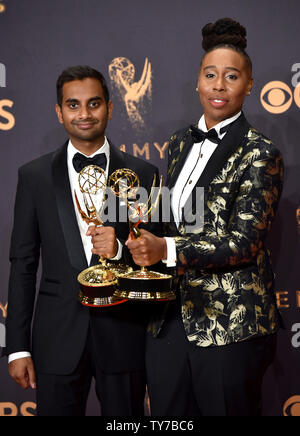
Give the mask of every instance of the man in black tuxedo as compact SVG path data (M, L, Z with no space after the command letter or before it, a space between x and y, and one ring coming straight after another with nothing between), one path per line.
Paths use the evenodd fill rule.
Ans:
M57 116L69 135L69 141L56 151L41 157L20 168L15 207L15 214L10 253L11 269L9 286L6 347L5 354L9 356L9 373L22 388L30 387L37 390L37 413L41 416L79 416L85 414L86 404L92 378L96 380L96 392L101 405L102 415L142 416L145 390L144 359L144 340L146 317L143 309L129 302L105 308L86 308L78 302L79 285L77 281L78 274L90 265L96 265L100 255L116 260L121 260L123 243L128 237L128 223L109 222L100 228L87 228L79 216L74 199L74 188L79 193L77 165L81 158L78 153L91 157L99 155L107 175L119 168L130 168L139 175L142 186L149 190L156 168L150 164L119 151L106 139L105 132L107 121L111 119L113 107L105 81L101 73L87 66L70 67L62 73L57 82ZM42 266L41 280L34 313L37 273L40 257Z

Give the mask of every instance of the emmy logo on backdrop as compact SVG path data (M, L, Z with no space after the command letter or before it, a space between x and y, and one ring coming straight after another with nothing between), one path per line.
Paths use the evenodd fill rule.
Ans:
M145 101L148 100L151 104L152 94L152 71L151 64L146 57L142 74L139 81L135 81L135 68L131 61L123 57L114 58L109 67L109 75L112 82L125 104L128 117L134 128L139 129L145 126L143 115L145 111Z
M5 12L6 8L6 5L1 2L0 3L0 14Z

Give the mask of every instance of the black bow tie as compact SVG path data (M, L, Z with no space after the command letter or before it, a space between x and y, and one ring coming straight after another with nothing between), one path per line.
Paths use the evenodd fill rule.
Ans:
M215 129L211 129L207 132L205 132L192 125L190 127L192 136L195 143L199 143L204 141L205 139L209 139L210 141L215 143L218 144L222 141L221 140L218 136L218 135Z
M76 153L73 158L73 164L74 168L78 173L84 168L87 166L91 165L95 165L100 167L105 170L106 170L107 160L105 153L100 153L96 155L92 158L88 158L80 153Z
M207 132L202 131L202 130L197 128L194 124L190 126L191 133L195 143L202 142L206 139L208 139L212 142L219 144L221 141L215 129L211 129ZM227 132L236 121L235 119L234 121L226 125L220 129L220 133L219 134L221 135Z

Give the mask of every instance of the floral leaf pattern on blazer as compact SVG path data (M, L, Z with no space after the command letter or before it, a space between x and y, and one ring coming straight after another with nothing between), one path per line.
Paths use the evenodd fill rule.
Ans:
M200 347L220 346L275 332L279 325L280 316L277 310L273 291L274 279L269 253L265 246L265 240L275 216L282 190L283 180L283 162L281 154L268 139L247 124L243 115L240 123L244 125L244 130L240 132L240 140L221 164L221 169L206 180L205 192L204 225L201 232L196 234L186 233L184 223L177 229L174 223L167 223L164 234L174 236L177 250L177 280L180 289L183 324L189 341ZM169 150L168 183L183 164L181 156L189 139L189 128L174 135L170 141ZM154 336L158 335L163 322L161 317L149 327Z

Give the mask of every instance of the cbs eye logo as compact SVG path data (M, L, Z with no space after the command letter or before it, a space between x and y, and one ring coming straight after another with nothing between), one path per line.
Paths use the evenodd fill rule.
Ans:
M284 405L283 410L283 415L286 416L300 416L300 396L294 396L290 398L289 398Z
M266 84L263 88L260 95L262 105L264 109L271 113L276 114L280 114L285 112L289 109L294 99L296 105L300 108L300 84L295 88L293 93L291 89L286 83L279 81L273 81Z

